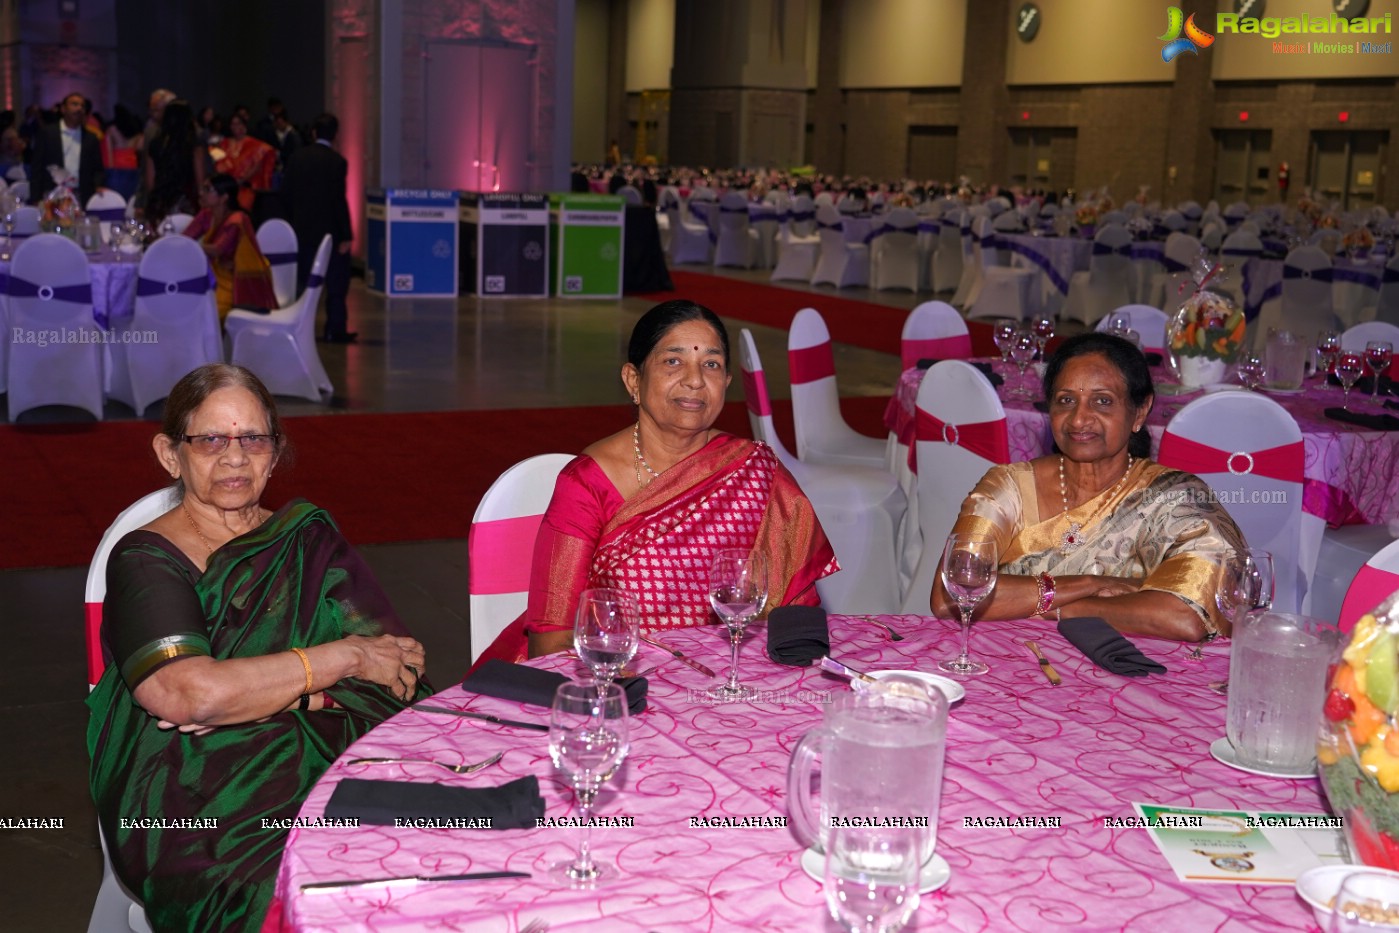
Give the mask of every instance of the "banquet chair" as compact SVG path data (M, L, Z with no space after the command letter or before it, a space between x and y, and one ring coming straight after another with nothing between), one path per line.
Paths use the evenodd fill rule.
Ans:
M969 298L965 311L968 318L990 317L994 318L1005 317L1023 321L1035 313L1039 304L1034 293L1040 284L1040 270L1008 266L1001 261L991 220L980 216L973 224L973 248L979 260L981 284L975 295Z
M470 646L472 663L527 607L535 541L543 516L551 499L559 472L574 458L566 453L542 454L518 462L499 476L482 497L473 517L468 539Z
M1149 305L1139 304L1127 304L1114 309L1097 321L1094 329L1099 332L1106 332L1114 316L1123 315L1128 316L1130 327L1141 336L1141 348L1144 353L1163 353L1166 342L1166 328L1169 322L1169 316L1159 309Z
M886 215L884 226L878 230L870 247L870 284L874 290L905 289L916 292L919 286L919 254L917 238L918 219L911 209L895 208Z
M757 231L750 226L747 199L742 193L730 192L721 197L718 207L718 222L717 239L714 255L714 265L753 268L759 248Z
M936 248L933 254L932 288L935 293L953 293L957 291L963 273L962 235L961 231L962 213L960 209L952 209L944 212L937 222L939 226Z
M906 370L912 368L922 359L969 359L972 355L972 345L966 321L950 304L934 300L921 303L912 310L906 319L901 332L901 369Z
M41 232L40 221L41 214L38 207L24 205L17 208L14 213L15 221L13 236L18 238L34 236Z
M900 596L895 537L907 508L906 498L892 474L882 468L824 465L803 462L789 452L776 433L763 367L751 333L746 327L739 334L740 368L753 438L769 445L809 500L841 566L841 571L816 582L823 606L831 613L886 613L896 611Z
M1224 231L1222 224L1216 223L1209 223L1204 225L1200 235L1202 247L1211 253L1218 253L1222 246Z
M1394 349L1399 350L1399 325L1377 320L1357 324L1343 331L1341 335L1342 350L1352 352L1363 352L1368 341L1389 341Z
M12 255L7 288L7 333L12 339L8 350L7 381L8 418L12 422L26 410L45 405L67 405L88 411L99 421L103 419L105 374L104 333L94 320L92 290L88 261L82 249L71 240L57 234L38 234L22 242ZM35 334L35 339L12 340L15 335ZM39 335L52 334L52 340L41 345Z
M84 597L86 622L85 637L89 692L93 689L106 667L101 641L102 610L106 592L106 565L111 552L118 540L175 507L179 503L172 486L143 496L119 514L103 535L89 566ZM113 872L104 834L98 831L103 857L103 875L89 921L88 933L107 933L130 930L134 933L151 933L141 902L125 888Z
M18 204L24 204L28 202L30 198L30 183L26 180L21 180L11 183L8 190L15 198Z
M832 206L821 206L816 209L816 220L820 242L820 250L817 262L810 281L811 285L830 284L838 288L868 285L870 272L869 246L863 243L851 243L846 239L842 215Z
M126 218L127 204L126 199L118 192L105 188L97 190L88 200L85 209L87 215L100 221L100 232L104 244L110 242L111 224L123 222Z
M835 206L836 202L834 194L829 190L823 190L815 195L813 201L813 207L818 208L824 206Z
M1249 232L1235 230L1223 239L1219 252L1219 257L1224 275L1221 283L1218 278L1212 284L1213 288L1228 294L1234 299L1236 307L1245 308L1253 296L1249 294L1252 276L1262 252L1262 243L1258 236Z
M111 344L109 396L129 405L139 418L152 403L166 397L181 377L202 364L223 361L222 340L207 256L197 242L185 237L165 237L154 242L145 252L139 267L133 316L112 320L113 333L141 339L118 339Z
M1362 320L1374 320L1399 325L1399 253L1388 261L1382 273L1382 283L1378 293L1378 303L1374 309L1363 312L1361 316Z
M259 248L270 264L274 294L279 306L284 307L292 303L296 296L296 287L298 252L298 242L295 232L288 222L279 218L273 218L264 222L256 231L256 238Z
M1124 210L1116 209L1104 212L1099 219L1100 225L1120 225L1125 226L1129 218Z
M1247 202L1243 201L1237 201L1231 203L1224 208L1222 214L1226 221L1230 227L1235 227L1246 220L1250 213L1251 209Z
M1151 304L1169 313L1173 312L1193 293L1194 279L1192 273L1202 250L1199 240L1183 232L1173 232L1165 239L1164 256L1164 269L1151 277L1147 299L1141 303Z
M928 615L933 586L940 568L944 544L955 523L964 499L991 466L1010 462L1008 431L1003 406L988 379L972 365L960 360L945 360L930 367L919 387L916 405L916 449L909 465L917 470L916 490L919 555L900 611Z
M672 202L667 205L665 212L670 230L670 253L669 257L671 265L690 264L709 264L711 256L711 243L707 224L686 218L686 209L678 203Z
M813 203L808 195L800 195L793 199L790 205L790 211L781 224L777 241L777 262L771 277L771 281L794 280L809 282L813 275L821 243L820 237L815 233L815 216Z
M1202 396L1183 407L1167 424L1157 460L1162 465L1192 472L1209 485L1236 523L1250 547L1265 549L1273 553L1276 585L1273 608L1287 612L1299 612L1308 591L1308 580L1303 568L1315 566L1315 560L1305 560L1301 552L1302 495L1304 454L1301 430L1290 413L1269 397L1249 392L1226 392Z
M788 336L788 360L798 457L805 462L887 468L886 444L883 440L864 436L850 428L841 414L831 338L823 317L813 308L803 308L795 315Z
M1004 210L992 217L992 229L999 233L1023 233L1026 228L1024 218L1018 211Z
M982 268L973 228L974 223L978 218L969 210L960 213L959 228L959 237L960 275L950 303L965 312L978 295L982 284Z
M624 185L617 190L616 194L622 198L626 205L633 206L640 206L643 202L641 192L635 187L631 185Z
M1098 230L1094 238L1088 271L1073 272L1061 317L1087 323L1098 320L1115 308L1131 303L1131 276L1132 268L1130 254L1132 236L1125 227L1117 224L1107 224Z
M757 268L770 269L775 267L777 260L777 242L783 214L787 213L786 198L784 194L782 202L771 210L763 209L750 217L749 225L756 238L754 257L754 264Z
M1299 246L1289 252L1284 263L1280 302L1267 302L1259 313L1255 337L1261 347L1268 329L1289 330L1310 341L1320 330L1339 329L1340 323L1332 308L1332 263L1328 254L1316 246Z
M164 227L167 223L173 226L173 233L176 235L182 234L184 230L193 221L193 215L181 212L177 212L166 215L160 226Z
M318 247L305 290L294 303L265 314L236 309L230 312L224 323L231 342L230 361L253 371L272 394L299 397L318 402L332 393L333 387L319 358L315 341L315 322L324 277L330 254L331 238L327 233Z
M1399 591L1399 541L1390 541L1362 565L1349 586L1339 612L1338 623L1342 632L1349 632L1362 615L1369 614L1391 595Z

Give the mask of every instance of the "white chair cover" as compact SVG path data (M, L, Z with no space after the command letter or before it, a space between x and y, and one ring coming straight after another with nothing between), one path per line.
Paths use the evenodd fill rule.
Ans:
M293 304L265 314L233 309L224 322L232 345L231 362L252 369L272 394L299 397L318 402L332 393L333 387L320 360L315 341L315 321L325 272L329 259L332 238L326 234L318 248L305 290Z
M270 263L274 294L280 307L288 306L295 300L298 259L298 241L292 226L285 220L274 218L266 221L257 229L256 236L259 248Z
M957 293L963 272L962 231L962 213L960 209L952 209L944 212L938 219L939 228L936 247L933 256L932 285L935 292L941 294Z
M1332 307L1332 263L1330 258L1320 247L1302 246L1290 250L1284 263L1281 299L1276 305L1270 302L1260 313L1256 339L1261 343L1270 327L1294 332L1309 340L1322 330L1339 329L1340 323Z
M480 655L527 607L534 544L543 515L552 497L558 473L575 458L567 454L556 453L534 456L509 467L487 490L474 513L468 541L470 640L471 662L475 662Z
M810 196L800 195L791 200L789 214L782 222L777 241L777 263L771 277L772 281L789 280L810 281L814 272L821 242L820 237L815 232L815 209Z
M18 180L9 185L9 190L20 204L28 202L30 197L30 183L26 180Z
M1169 316L1159 309L1149 305L1139 304L1128 304L1114 309L1102 317L1095 326L1095 331L1106 332L1113 317L1119 315L1124 315L1128 317L1132 329L1138 332L1141 338L1141 347L1144 352L1163 352L1166 341L1166 328L1169 322Z
M840 213L830 206L819 206L815 214L821 246L817 264L810 281L811 285L830 284L838 288L867 285L869 281L869 248L866 244L848 242L845 233L845 226Z
M104 333L94 320L91 283L87 257L74 242L60 235L39 233L20 244L13 254L9 275L6 332L10 338L7 373L9 421L31 408L47 405L67 405L89 411L97 420L103 419L105 374Z
M754 265L758 247L757 231L750 228L747 200L743 193L729 192L720 199L718 210L718 236L714 257L714 266L732 266L750 268Z
M1213 288L1224 291L1232 297L1237 308L1245 308L1250 297L1246 287L1250 282L1262 250L1261 239L1255 234L1241 230L1237 230L1223 239L1219 252L1219 258L1225 272L1222 284L1212 283Z
M1192 292L1194 282L1192 270L1201 253L1201 245L1199 240L1185 233L1173 232L1167 236L1164 249L1165 261L1165 270L1152 276L1149 300L1140 303L1151 304L1169 313L1173 313Z
M119 192L104 188L97 191L89 198L85 208L86 214L100 222L100 232L104 243L110 242L111 224L124 221L127 210L127 202Z
M40 212L37 207L27 205L16 208L15 217L14 236L19 237L25 237L37 235L41 232L40 221Z
M1113 309L1130 303L1132 264L1130 253L1132 236L1125 227L1117 224L1106 224L1095 234L1089 270L1073 273L1061 316L1086 323L1098 320Z
M919 255L917 239L918 217L909 208L895 208L886 215L884 225L876 231L870 253L870 273L871 287L877 290L902 289L917 291L919 286Z
M1035 292L1039 285L1039 273L1037 269L1015 268L1004 264L995 245L996 237L990 218L978 217L973 223L973 249L979 261L981 286L968 301L966 312L968 318L1003 317L1024 320L1036 313L1039 307Z
M629 185L623 185L616 193L621 196L626 204L632 206L640 206L643 202L641 192L633 186Z
M798 457L806 462L877 467L883 469L886 465L885 441L860 435L848 426L840 411L831 339L823 317L813 308L803 308L794 317L788 336L788 356Z
M177 235L182 234L184 230L193 220L193 215L178 212L167 215L162 223L162 227L167 222L173 225L173 233Z
M157 240L144 254L139 269L134 313L130 318L120 317L111 321L114 332L125 336L111 344L111 373L108 383L111 397L128 404L139 417L153 403L166 397L177 381L201 364L223 361L222 342L209 261L197 242L186 237L168 237Z
M903 599L902 612L928 614L933 586L940 568L943 546L959 514L963 500L992 465L1009 462L1009 444L1004 409L995 391L983 374L968 363L950 359L931 366L920 385L917 398L919 429L916 445L919 558Z
M1368 559L1361 568L1348 589L1340 611L1339 622L1342 631L1350 631L1360 617L1373 611L1380 603L1399 590L1399 541L1392 541Z
M906 510L906 497L888 470L857 466L837 466L806 463L793 456L781 442L774 427L771 406L763 369L751 332L745 327L739 335L740 364L750 422L755 440L768 444L810 501L843 569L815 584L824 608L835 613L875 613L896 611L900 600L895 535Z
M1377 320L1358 324L1345 330L1341 335L1342 350L1352 352L1363 352L1367 341L1389 341L1396 351L1399 351L1399 325Z
M1373 319L1399 325L1399 254L1396 254L1386 265L1382 274L1382 282L1379 292L1377 306L1369 316Z
M971 341L966 321L950 304L935 300L922 303L914 308L907 317L901 333L901 365L903 369L913 368L920 359L966 359L972 356Z
M1161 464L1194 472L1211 487L1239 527L1250 547L1265 549L1273 553L1276 583L1274 609L1298 613L1309 588L1301 550L1302 493L1304 456L1301 430L1291 415L1273 400L1261 394L1224 392L1202 396L1183 407L1167 424L1158 459ZM1188 441L1214 451L1203 454ZM1315 566L1314 554L1305 566Z
M711 257L711 244L708 225L686 218L687 210L677 203L672 202L667 204L665 211L670 231L670 261L672 265L689 264L709 264Z

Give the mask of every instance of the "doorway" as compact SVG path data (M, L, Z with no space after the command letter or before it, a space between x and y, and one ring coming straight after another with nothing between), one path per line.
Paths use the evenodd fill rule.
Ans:
M535 186L532 177L531 130L534 123L535 62L533 46L494 40L446 40L426 42L425 63L423 184L430 188L479 192L506 191L529 191Z
M1276 199L1276 194L1271 187L1271 130L1216 130L1216 160L1215 197L1221 206L1240 201L1256 206Z
M1017 128L1009 129L1008 169L1011 184L1027 188L1061 192L1073 186L1076 161L1076 130L1072 128Z
M1313 190L1322 197L1340 203L1343 210L1365 209L1382 202L1382 168L1388 143L1388 131L1316 131L1312 133L1308 179Z

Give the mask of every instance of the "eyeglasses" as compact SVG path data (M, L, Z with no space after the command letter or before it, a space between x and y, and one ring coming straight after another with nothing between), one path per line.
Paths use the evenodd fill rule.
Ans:
M243 452L254 455L270 453L273 449L279 434L254 434L234 436L217 434L206 435L182 435L182 440L190 444L196 453L208 455L219 454L228 449L231 440L237 439Z

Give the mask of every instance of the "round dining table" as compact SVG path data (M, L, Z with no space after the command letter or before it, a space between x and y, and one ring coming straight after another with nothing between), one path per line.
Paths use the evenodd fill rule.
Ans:
M269 929L308 931L518 930L588 931L830 930L821 883L803 870L803 846L787 823L787 766L794 743L821 722L824 702L850 686L815 667L782 666L768 659L765 623L750 626L740 654L740 678L760 691L752 702L717 703L703 692L716 680L644 643L633 664L651 668L647 708L631 718L631 752L596 802L592 855L614 874L593 889L570 889L547 879L548 864L571 856L578 842L575 798L550 761L547 733L409 708L361 737L326 772L306 800L285 847ZM1225 734L1225 699L1215 688L1228 674L1228 640L1206 644L1199 659L1183 644L1139 637L1137 646L1169 672L1132 679L1097 668L1044 621L977 622L972 631L971 655L990 664L990 674L965 680L966 696L950 708L937 852L951 868L943 887L924 895L909 930L1192 929L1269 931L1304 928L1310 914L1289 884L1202 884L1179 881L1146 829L1132 826L1133 804L1322 814L1327 811L1317 778L1273 779L1235 771L1211 757L1209 745ZM499 829L323 824L327 802L340 782L351 777L479 788L532 775L539 780L545 811L535 828ZM928 670L956 651L957 624L921 616L830 617L830 655L858 670ZM546 724L547 709L479 695L454 685L423 703ZM664 632L665 645L726 675L729 640L721 626ZM480 872L520 872L525 877L308 888L330 882ZM478 761L504 751L499 764L462 776L431 764L355 764L360 757L415 757L457 763ZM1052 687L1023 641L1034 637L1064 682ZM575 675L581 662L558 654L530 664Z

